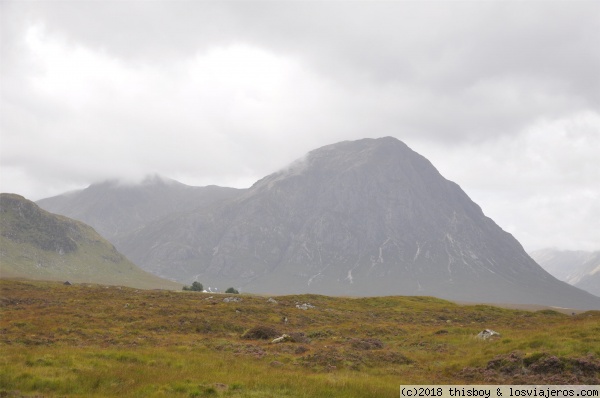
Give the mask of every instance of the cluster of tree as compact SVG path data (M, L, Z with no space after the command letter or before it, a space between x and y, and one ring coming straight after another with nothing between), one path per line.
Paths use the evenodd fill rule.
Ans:
M194 281L191 286L184 286L183 289L185 291L198 291L203 292L204 290L203 286L200 282ZM226 293L235 294L239 294L239 291L232 287L230 287L224 292Z

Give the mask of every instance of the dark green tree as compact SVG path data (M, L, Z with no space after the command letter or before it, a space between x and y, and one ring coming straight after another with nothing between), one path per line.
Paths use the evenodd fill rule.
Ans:
M228 288L225 292L225 293L238 294L239 294L239 291L235 289L232 287Z
M204 291L203 286L202 284L196 281L194 281L191 286L184 286L183 289L185 291L198 291L202 292Z

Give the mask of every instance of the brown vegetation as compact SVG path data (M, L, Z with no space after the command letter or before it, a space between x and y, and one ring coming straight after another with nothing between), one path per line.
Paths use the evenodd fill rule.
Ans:
M551 311L534 312L504 309L490 306L462 306L428 297L339 298L310 295L277 297L277 304L268 301L267 297L244 295L242 301L226 302L214 295L193 292L144 290L110 286L0 280L0 394L5 396L84 397L126 396L223 397L305 397L320 396L343 397L396 397L400 384L423 384L600 383L600 311L591 311L573 316ZM501 338L485 342L474 337L485 327L501 332ZM279 344L271 344L271 340L284 334L291 337ZM310 302L313 307L305 310L295 307L298 302Z

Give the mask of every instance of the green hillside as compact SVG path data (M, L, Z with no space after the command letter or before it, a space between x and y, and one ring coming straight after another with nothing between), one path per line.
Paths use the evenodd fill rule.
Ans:
M24 278L42 280L57 280L127 286L142 288L178 289L182 285L155 276L140 269L117 251L113 245L97 234L93 228L80 222L44 211L34 203L18 195L12 194L0 194L0 277L5 278Z

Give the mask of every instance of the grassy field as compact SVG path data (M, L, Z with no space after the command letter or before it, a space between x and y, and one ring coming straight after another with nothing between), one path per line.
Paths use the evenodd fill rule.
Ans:
M591 311L571 316L548 310L534 312L479 305L467 306L427 297L340 298L310 295L273 297L242 295L228 295L136 289L121 287L79 284L67 286L58 283L0 280L0 397L109 397L397 397L400 384L600 384L600 311ZM475 339L476 334L488 327L502 336L486 341ZM285 333L291 337L275 345L270 340Z

